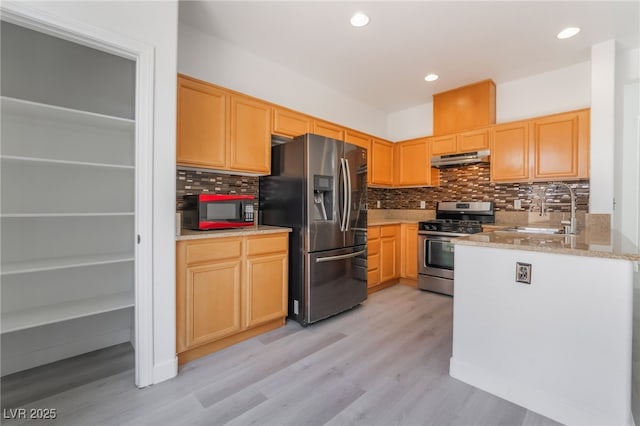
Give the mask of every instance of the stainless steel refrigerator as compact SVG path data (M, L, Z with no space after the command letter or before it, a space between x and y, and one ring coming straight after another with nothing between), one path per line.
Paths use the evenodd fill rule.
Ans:
M305 134L285 143L273 146L271 175L260 178L259 220L261 224L291 227L289 255L289 317L304 325L326 318L349 309L359 304L367 298L367 209L367 149L340 141L313 134Z

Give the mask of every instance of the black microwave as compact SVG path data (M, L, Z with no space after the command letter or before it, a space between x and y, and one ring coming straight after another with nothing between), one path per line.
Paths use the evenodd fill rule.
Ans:
M223 229L251 226L254 224L254 203L255 197L247 195L199 194L184 196L183 223L183 227L187 229L200 230Z

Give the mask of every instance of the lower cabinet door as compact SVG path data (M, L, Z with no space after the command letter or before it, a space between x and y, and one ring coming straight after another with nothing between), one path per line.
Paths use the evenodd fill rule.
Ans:
M246 308L246 327L252 327L287 315L288 293L288 253L257 257L247 259L247 270L246 277L247 281L246 294L247 299Z
M237 332L241 329L240 305L241 289L240 276L241 262L238 260L191 267L187 268L186 289L186 342L187 348L217 340Z
M380 281L384 282L392 279L397 278L398 274L396 262L397 247L396 238L381 238L380 243Z

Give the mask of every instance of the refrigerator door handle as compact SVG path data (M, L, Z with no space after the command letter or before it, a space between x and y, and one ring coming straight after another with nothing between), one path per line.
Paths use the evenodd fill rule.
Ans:
M343 200L342 198L343 206L343 210L341 216L340 230L344 232L347 228L347 215L349 207L347 203L348 184L347 177L348 175L346 171L345 162L344 158L340 158L340 171L342 176L343 194Z
M346 167L346 175L348 184L347 199L347 216L345 224L345 231L348 231L351 219L351 212L352 192L351 177L350 173L349 160L344 158L344 160Z
M320 258L316 258L316 263L333 261L346 259L356 257L366 252L366 250L362 250L357 252L341 255L331 256Z

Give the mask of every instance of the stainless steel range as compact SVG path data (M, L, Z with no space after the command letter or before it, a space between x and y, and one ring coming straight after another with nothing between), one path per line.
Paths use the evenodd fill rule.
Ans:
M495 223L495 214L493 202L437 202L436 219L419 223L418 240L418 287L421 289L453 296L454 258L454 248L451 241L455 238L481 232L483 223Z

